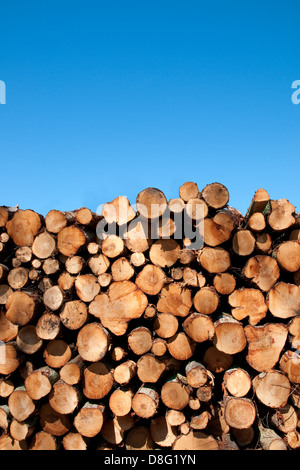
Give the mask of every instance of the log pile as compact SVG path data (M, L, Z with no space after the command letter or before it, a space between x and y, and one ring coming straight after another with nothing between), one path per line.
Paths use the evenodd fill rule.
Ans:
M178 197L168 201L163 192L155 188L148 188L138 193L135 208L122 196L104 205L99 215L84 207L71 213L52 210L44 217L34 211L1 206L0 214L0 450L77 450L96 449L149 450L156 449L191 450L246 449L287 450L300 448L300 215L287 199L272 200L265 189L257 190L245 215L229 205L229 191L221 183L211 183L200 191L196 183L188 182L180 186ZM193 238L202 235L201 246L196 247ZM190 221L187 232L183 221Z

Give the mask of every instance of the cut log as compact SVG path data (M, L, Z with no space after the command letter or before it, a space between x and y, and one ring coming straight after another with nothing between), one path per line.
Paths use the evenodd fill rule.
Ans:
M70 432L64 436L62 440L62 445L64 449L64 450L71 451L82 451L87 450L87 443L84 437L79 433L74 432Z
M256 416L256 410L252 400L245 398L228 397L224 399L224 417L226 421L229 426L238 429L246 429L250 427L254 423Z
M112 280L112 275L109 273L103 273L98 276L98 282L101 288L102 287L107 287L111 284Z
M8 398L8 404L10 412L14 418L21 422L26 420L29 416L33 414L35 410L35 404L26 392L25 387L17 387Z
M85 364L83 360L80 355L78 355L72 359L61 368L59 372L60 376L61 379L66 383L70 385L75 385L79 383L81 379L83 370Z
M9 268L6 266L2 264L0 264L0 282L1 282L5 281L9 273Z
M87 319L88 314L86 305L82 301L78 300L73 300L75 301L70 301L65 304L63 309L60 314L60 319L63 325L67 328L71 330L76 330L81 328L85 323Z
M64 300L64 294L62 290L61 290L59 286L56 285L51 287L45 291L43 297L43 301L44 305L50 309L50 310L55 311L59 309L62 305Z
M236 282L235 278L232 274L228 273L219 273L214 276L213 283L216 290L219 294L224 295L228 295L232 293L235 290L236 286Z
M29 397L33 400L39 400L47 395L51 392L52 386L59 378L58 372L46 366L36 370L29 374L25 380L24 384L25 384L26 391Z
M292 349L300 349L300 317L296 316L298 317L295 317L289 322L288 327L289 338L288 338Z
M171 447L173 443L174 443L178 433L177 432L176 427L170 425L164 416L159 416L151 420L150 426L150 430L151 436L155 443L163 448L167 447Z
M235 228L235 224L233 219L229 213L225 212L218 212L212 219L206 218L204 221L204 243L209 246L214 247L218 246L224 243L230 239L232 232Z
M109 261L108 257L103 254L99 254L91 257L88 262L88 264L91 270L95 276L98 276L106 272L110 265L110 261Z
M61 414L70 414L74 412L79 403L79 392L75 387L65 383L64 381L60 379L54 384L51 391L49 395L49 404L53 409Z
M167 344L165 340L161 338L155 338L153 341L151 351L154 355L159 357L164 356L167 351Z
M248 260L243 270L243 275L263 291L268 292L275 284L280 276L280 270L276 261L276 260L268 256L262 255L258 255Z
M126 437L126 450L144 450L148 451L154 449L154 443L151 436L150 432L148 428L144 426L138 426L129 431Z
M15 371L19 367L21 360L19 356L18 350L14 342L10 343L4 343L0 342L0 374L7 376Z
M282 282L278 282L269 292L267 297L267 301L268 307L270 311L274 317L286 319L296 316L300 314L300 287L295 285Z
M190 249L185 248L179 251L179 259L181 264L184 265L188 265L192 263L196 257L196 253L195 251Z
M247 371L241 368L233 368L225 371L223 381L225 387L229 393L231 395L235 397L240 398L246 396L250 390L252 386L252 382L250 376Z
M151 264L147 264L137 276L135 281L138 287L146 294L152 296L158 294L164 286L166 282L166 276L163 270L159 267Z
M153 304L148 304L145 310L143 315L145 319L153 319L157 314L157 310L155 305Z
M157 305L157 310L162 313L170 313L176 316L181 317L185 317L188 315L192 305L191 291L180 283L173 283L164 287L161 291L159 299Z
M245 429L239 429L231 428L232 433L238 445L238 446L243 447L248 446L253 442L255 435L254 427L250 426L249 428Z
M83 268L84 264L84 260L81 256L76 255L68 257L65 263L66 270L71 274L79 274Z
M83 246L86 242L86 238L84 233L78 226L72 225L62 229L57 236L57 248L59 252L68 257L74 255L78 252L79 248Z
M203 199L199 198L193 198L188 201L185 207L185 209L186 213L190 219L197 223L203 220L208 214L208 208L207 204Z
M108 224L116 223L121 226L129 222L134 219L136 214L127 197L119 196L112 201L103 205L102 211L102 215L106 220Z
M168 408L173 409L179 411L183 410L189 403L189 391L188 387L184 385L179 381L174 379L167 382L162 386L161 391L161 400Z
M161 239L153 243L150 249L149 254L150 259L153 264L162 268L170 267L174 265L179 258L180 248L179 244L173 239Z
M190 427L193 429L198 430L202 430L207 428L208 423L210 420L212 416L211 415L208 411L205 411L200 414L201 415L196 415L192 416L190 423Z
M151 354L145 354L138 360L137 365L137 375L139 379L142 383L156 383L160 378L166 368L166 366L163 361Z
M182 273L183 282L187 285L193 287L200 287L200 288L204 287L206 283L206 279L205 277L202 273L198 273L196 270L189 267L187 267L183 269L183 275Z
M42 430L54 436L61 436L67 433L71 429L72 423L70 416L61 414L57 412L51 407L49 403L45 403L47 404L42 405L39 412L40 419L40 423Z
M194 388L198 388L206 384L206 383L208 379L208 374L206 368L200 363L196 361L191 361L185 366L185 370L187 382L190 387Z
M244 331L243 325L229 315L224 314L214 323L215 329L215 334L213 339L213 343L218 350L227 354L233 355L241 352L246 347L247 343Z
M170 426L179 426L185 422L185 416L183 412L170 409L170 410L167 411L165 416L166 420Z
M64 213L58 210L50 210L47 214L45 218L45 223L47 231L52 233L57 234L66 227L68 221L67 218Z
M228 298L229 305L233 307L231 311L234 318L240 321L249 316L249 321L250 325L255 325L265 318L268 307L263 296L262 292L256 289L248 288L242 288L234 291Z
M7 300L6 305L6 316L8 320L12 323L16 325L23 326L30 322L32 319L36 310L36 305L35 298L27 293L19 291L16 291L11 294Z
M254 213L263 213L265 210L268 203L269 203L270 197L268 193L265 189L259 188L255 193L248 209L245 218L246 222L248 221L250 216Z
M294 241L290 240L282 243L275 252L277 261L282 269L289 272L297 272L300 268L300 245L298 241Z
M154 321L153 326L154 329L157 335L165 339L170 338L176 334L179 325L177 317L170 313L158 313Z
M21 289L28 283L28 269L27 269L23 267L18 267L20 268L15 268L10 271L7 277L7 281L8 283L14 290ZM0 271L0 278L1 276L1 269Z
M74 425L79 434L85 437L91 438L97 435L101 431L103 424L103 414L104 408L102 405L94 404L87 402L80 410L77 414L74 419Z
M55 437L50 434L43 431L40 431L34 435L31 441L29 446L29 450L34 451L53 451L57 450L57 443Z
M60 318L56 315L53 313L49 313L45 312L38 320L36 326L36 333L39 338L46 340L51 340L55 339L58 335L60 331Z
M179 191L179 195L182 200L186 202L187 202L191 199L197 198L199 194L199 191L198 186L196 183L192 182L187 182L180 186Z
M43 345L43 340L36 335L36 329L35 325L26 325L20 329L16 338L16 343L20 351L28 355L35 354Z
M175 441L172 447L172 450L179 451L183 450L196 451L206 450L213 451L219 450L219 446L217 440L213 436L205 434L199 431L191 430L188 434L184 435L180 435Z
M133 329L128 336L128 345L135 355L142 355L150 351L152 346L153 341L151 332L148 328L144 327L138 327Z
M183 332L178 332L172 337L167 340L167 344L168 350L172 357L178 360L183 361L191 358L195 352L196 344L190 337Z
M276 370L272 370L266 373L262 373L258 375L252 380L253 388L258 399L261 402L265 405L271 408L281 408L286 405L289 397L290 391L290 383L287 377L282 373Z
M218 247L214 248L210 247L204 247L200 252L198 256L198 261L203 268L210 273L215 274L224 272L228 270L231 264L229 253L225 249Z
M34 431L34 430L36 423L36 419L32 418L30 419L29 417L29 419L23 422L19 422L18 420L14 419L12 421L10 425L9 433L13 440L20 441L24 441L30 437Z
M171 213L176 214L180 214L184 211L185 205L183 199L179 198L172 198L174 199L170 199L168 203L168 207Z
M258 253L267 254L270 250L272 245L272 241L271 236L267 233L263 233L258 235L257 234L256 239L255 248Z
M0 312L0 341L3 342L7 342L11 341L15 339L18 333L19 327L8 320L7 317L4 312Z
M287 350L282 356L280 360L279 365L280 369L286 374L291 382L296 384L300 383L300 355L298 349L297 351L293 351Z
M219 183L213 183L206 185L206 186L201 192L201 196L206 202L209 207L215 209L220 209L224 207L228 203L229 199L229 193L226 187L223 185Z
M101 322L104 327L109 329L112 333L118 336L123 335L127 329L128 322L132 319L141 317L148 303L148 300L145 294L131 281L122 281L118 282L113 282L109 287L107 293L103 293L95 297L94 301L89 304L89 313L100 319Z
M271 206L271 212L268 218L268 223L271 228L275 231L279 231L280 232L288 229L295 223L295 219L293 215L295 211L295 207L286 199L281 199L277 200L270 200Z
M132 403L133 391L129 389L125 389L119 388L114 391L110 396L109 401L109 406L110 410L114 413L115 416L125 416L131 411Z
M116 367L113 374L114 378L114 379L118 384L123 385L127 385L136 374L137 370L137 366L135 362L131 360L128 360Z
M278 323L276 324L268 324L261 326L256 326L254 327L249 325L245 327L244 331L248 342L248 354L246 358L247 361L250 366L259 372L267 372L274 368L279 359L282 350L286 342L288 332L287 327L283 324Z
M112 279L115 281L123 281L128 280L132 278L135 272L132 266L128 260L124 257L122 257L113 262L112 266L111 267Z
M15 387L12 381L8 379L2 378L1 377L0 384L0 396L1 398L5 398L9 397L12 392L13 392Z
M32 245L32 252L37 258L42 259L50 258L56 248L56 243L54 238L46 231L45 231L35 237L34 241Z
M159 396L157 392L154 388L147 386L142 386L137 392L134 396L132 400L132 408L136 415L142 418L150 419L156 412L159 402Z
M110 339L107 331L102 327L100 323L93 322L83 326L80 330L77 336L77 349L80 356L85 360L91 362L97 362L103 359L108 349Z
M113 386L113 375L107 366L107 365L101 362L96 362L89 365L85 368L83 374L83 393L88 399L97 400L101 399L109 393Z
M253 253L255 247L255 243L256 241L254 235L248 230L238 230L234 235L232 241L232 248L235 254L239 256L248 256Z
M274 430L267 428L265 428L260 422L258 426L259 432L259 441L264 451L265 450L269 450L267 451L274 450L287 450L287 447L283 440Z
M193 303L197 311L202 314L209 315L215 312L218 307L219 303L219 297L214 288L210 287L203 287L197 292L193 299Z
M119 256L123 253L125 247L123 239L116 235L110 235L103 241L101 249L104 255L109 258L115 258Z
M75 277L72 276L66 271L59 276L57 283L58 281L58 285L63 291L67 291L70 290L73 286L75 282Z
M35 212L31 210L19 210L13 215L12 219L7 222L6 225L7 232L17 246L32 246L35 237L39 231L41 227L41 220L40 215Z
M262 232L266 227L266 222L265 217L263 213L255 212L257 213L253 213L251 217L249 218L247 226L248 226L251 231L256 232Z
M215 332L215 328L213 322L209 316L201 314L193 313L187 317L183 323L183 328L185 333L192 339L196 342L200 343L209 340L213 338Z
M119 429L114 420L107 420L103 425L101 430L101 434L104 439L109 443L115 445L116 445L120 444L123 440L124 435L124 431Z
M110 350L110 354L113 361L119 362L126 357L127 353L123 348L119 346L115 346L114 348Z
M132 221L129 225L126 232L124 234L126 248L132 252L137 253L143 253L148 250L151 244L151 240L149 238L149 231L148 222L137 220Z
M144 265L146 261L144 253L135 252L137 253L132 253L130 256L130 261L132 265L136 267L140 267Z
M25 264L30 262L32 258L32 250L30 247L24 246L19 248L18 248L15 253L15 257L20 261Z
M93 301L100 291L100 286L98 282L96 277L90 274L83 274L85 275L80 275L76 278L75 283L75 287L77 295L83 302L89 302Z
M54 368L60 368L70 360L71 356L71 349L69 345L63 340L55 339L48 342L44 350L43 356L46 363L49 367Z
M2 207L4 206L0 207L0 227L5 227L6 224L9 218L9 214L8 210L4 207Z
M144 217L148 219L155 219L161 217L165 211L167 207L167 201L165 196L162 191L156 188L149 187L139 193L136 199L136 207L138 212Z
M206 350L203 358L203 362L206 368L214 373L220 373L230 368L232 364L233 359L231 355L218 350L215 346L211 346Z

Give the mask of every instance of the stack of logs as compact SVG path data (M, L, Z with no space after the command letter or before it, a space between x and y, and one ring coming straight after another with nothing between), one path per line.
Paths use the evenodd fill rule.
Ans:
M229 192L223 184L213 182L200 191L196 183L186 182L179 189L179 197L168 201L162 191L149 187L138 194L134 208L124 196L103 205L101 215L84 208L71 212L52 210L44 217L33 211L1 206L0 213L0 449L125 450L154 449L193 450L242 449L286 450L300 448L300 217L287 199L272 200L265 189L257 189L245 216L229 205ZM188 217L193 228L200 227L197 205L203 210L204 245L194 250L192 239L184 236L178 237L178 219ZM99 226L106 228L99 237Z

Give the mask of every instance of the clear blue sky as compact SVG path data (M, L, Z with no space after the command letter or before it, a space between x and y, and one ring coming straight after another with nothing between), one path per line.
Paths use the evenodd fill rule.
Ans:
M31 208L45 215L51 209L71 210L83 206L96 210L97 206L123 194L134 204L137 193L148 186L159 187L169 198L178 197L178 187L185 181L196 181L201 189L208 183L218 181L226 185L230 192L230 203L244 213L256 189L264 187L273 199L286 198L300 209L300 105L291 104L292 82L300 79L300 1L242 0L211 1L193 0L84 0L21 0L1 2L0 51L0 79L6 83L6 105L0 105L1 206L19 204L22 209Z

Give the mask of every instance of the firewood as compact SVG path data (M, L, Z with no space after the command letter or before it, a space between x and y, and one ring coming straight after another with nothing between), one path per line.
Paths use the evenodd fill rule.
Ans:
M35 410L35 405L33 401L26 392L25 387L17 387L8 398L8 404L10 412L14 418L20 421L24 421L31 415L32 415Z
M18 333L19 328L18 325L16 325L10 322L4 312L0 312L0 341L4 342L8 342L14 340L16 337Z
M145 319L152 319L157 316L157 310L155 305L153 304L148 304L145 310L143 315Z
M183 275L182 273L183 282L187 285L193 287L200 287L200 288L204 287L206 283L206 279L204 275L202 273L198 273L196 270L189 267L187 267L183 269Z
M159 267L151 264L147 264L139 273L136 278L136 283L139 288L146 294L152 296L158 294L164 286L166 282L166 276L163 270Z
M51 407L49 403L47 403L42 405L39 412L40 420L40 425L43 431L48 433L54 436L61 436L67 433L71 429L72 423L69 415L64 415L57 412Z
M300 268L300 244L296 241L290 240L280 244L276 251L276 258L281 268L286 271L291 272L297 272Z
M113 375L107 365L101 362L95 362L85 367L83 373L84 382L83 387L83 393L86 398L94 400L100 400L108 394L112 388L113 384Z
M179 257L180 247L176 240L172 239L162 239L154 242L151 247L149 251L149 255L150 259L153 264L162 268L170 267L175 264Z
M182 198L173 198L168 201L168 207L171 213L176 214L180 214L184 211L185 205L185 203Z
M109 273L103 273L98 276L98 282L101 288L102 287L107 287L111 284L112 280L112 275Z
M102 210L102 216L106 219L107 223L111 224L115 222L119 225L122 225L127 223L134 219L136 214L127 197L119 196L109 203L104 204Z
M210 315L215 312L218 307L219 303L219 297L214 288L210 287L203 287L197 292L193 300L193 304L198 312L203 314Z
M193 262L196 257L196 252L190 249L181 249L179 253L179 259L181 264L184 265L188 265Z
M170 425L164 416L160 416L151 419L150 430L151 436L154 442L162 447L171 447L175 440L177 436L177 432L176 427Z
M184 385L179 381L175 377L175 379L170 380L163 385L161 389L161 400L168 408L173 409L179 411L183 410L188 404L189 400L189 391L188 387Z
M215 247L229 240L233 231L235 227L235 223L229 213L223 212L219 212L211 219L207 217L204 221L204 243L209 246Z
M114 415L119 416L126 416L131 410L132 405L133 391L130 389L125 389L119 388L114 391L110 396L109 401L109 407L114 414Z
M255 193L252 199L249 207L246 213L245 219L248 221L252 214L257 213L263 213L268 203L269 203L270 197L268 193L265 189L261 188L259 188Z
M20 441L24 441L30 437L34 431L36 424L36 419L32 418L28 418L25 422L20 422L14 418L10 424L9 433L13 440Z
M62 229L57 236L57 248L59 252L68 257L76 254L80 247L84 246L86 239L84 232L78 227L74 225L72 225Z
M43 345L43 340L37 336L36 331L36 327L33 325L27 325L19 329L18 334L16 338L16 343L20 351L28 355L35 354Z
M151 331L145 327L137 327L130 332L128 336L128 345L131 351L132 350L134 354L139 355L143 355L151 350L152 344L153 343Z
M5 281L9 273L9 268L6 266L2 264L0 264L0 282L1 282Z
M252 386L252 382L249 373L245 370L241 368L234 368L225 371L224 375L223 380L224 385L227 390L232 396L240 398L246 396L250 390Z
M212 320L206 315L198 313L193 313L186 318L183 323L183 328L185 332L190 338L199 343L204 342L213 338L215 332L215 328Z
M19 210L13 215L12 219L7 221L6 226L7 232L17 246L32 246L35 237L39 231L41 227L41 219L39 215L35 212L31 210Z
M250 258L243 269L243 273L246 277L248 279L257 286L263 291L266 292L270 290L274 285L277 281L280 275L280 271L276 260L268 256L262 255L257 255L257 256Z
M289 397L290 391L290 383L288 379L282 372L276 370L272 370L266 373L262 373L258 375L252 380L253 388L258 399L260 401L265 405L271 408L281 408L286 405Z
M158 336L165 339L170 338L175 335L178 329L179 325L177 317L170 313L158 313L154 321L153 326L154 330Z
M81 256L75 255L68 257L65 263L65 267L68 273L69 272L71 274L79 274L83 268L84 264L84 260Z
M57 443L55 437L50 434L43 431L40 431L34 435L30 443L29 450L42 451L52 451L57 450Z
M15 253L15 257L20 261L25 264L30 262L32 258L32 250L30 247L24 246L19 248L18 248Z
M130 255L130 261L132 265L136 267L140 267L144 265L146 261L144 253L135 252Z
M249 288L242 288L240 289L236 289L233 293L229 295L228 300L230 306L233 307L231 312L234 318L240 321L249 316L249 323L254 326L258 323L264 318L265 318L268 307L263 296L262 292L257 289Z
M151 354L144 354L137 362L137 375L142 383L156 383L160 378L166 368L166 366L163 361Z
M198 430L202 430L207 428L208 423L211 418L211 414L207 411L203 411L201 414L192 416L190 423L190 427L193 429Z
M215 334L213 339L213 343L218 350L227 354L233 355L241 352L246 347L247 343L244 331L243 325L229 315L224 314L214 323L215 329Z
M71 357L72 352L70 347L64 340L58 339L53 339L48 342L44 350L43 356L45 361L48 366L55 369L61 367L69 361Z
M148 226L148 222L142 221L138 219L132 221L129 225L126 232L124 234L125 245L127 249L134 253L143 253L148 250L151 244L151 240L148 235L149 230Z
M295 223L295 219L293 215L295 211L295 207L286 199L281 199L277 200L271 200L271 211L268 217L268 223L273 230L280 232L289 228Z
M59 286L56 285L51 287L44 292L43 298L43 302L46 307L53 311L57 311L62 305L64 300L64 294L62 290L61 290Z
M119 429L114 421L115 420L109 420L105 421L102 427L101 432L102 437L109 443L112 444L120 444L123 440L124 435L124 431Z
M208 247L204 247L201 251L198 256L198 261L203 268L211 274L215 274L224 272L228 270L231 264L230 256L228 252L224 249L219 247L214 248Z
M222 208L228 203L229 199L229 194L227 188L223 185L219 183L211 183L206 186L201 192L201 197L205 200L209 207L213 208L214 209L220 209Z
M104 408L102 405L86 402L81 408L76 415L74 419L74 425L79 434L85 437L91 438L97 435L101 431L103 424L103 416Z
M136 364L133 360L128 360L116 367L113 374L114 378L115 381L121 385L127 385L136 374L137 368Z
M165 355L167 351L167 343L164 339L160 338L155 338L153 341L151 349L151 352L156 356L160 357Z
M218 350L215 346L211 346L206 350L203 358L203 362L206 368L214 373L219 373L224 371L230 368L232 364L233 360L232 355L223 352Z
M208 376L206 368L200 363L196 361L191 361L185 366L185 370L187 382L192 388L198 388L206 384L207 380L208 380Z
M224 273L220 273L215 275L213 280L213 284L217 292L222 295L228 295L232 293L235 290L236 286L236 282L235 277L231 274L226 272Z
M89 259L88 264L92 272L95 276L98 276L106 272L110 265L110 261L109 261L108 257L101 253L98 255L93 256Z
M129 261L124 257L122 257L113 262L111 269L112 277L113 281L121 281L128 280L132 278L134 274L134 270Z
M188 201L185 207L185 209L186 213L190 219L197 223L198 222L203 220L208 214L208 207L206 202L201 198L193 198Z
M174 282L167 286L166 286L161 290L159 299L157 303L157 308L159 312L164 313L170 313L176 316L181 317L185 317L189 314L192 304L191 291L180 283L176 283Z
M271 236L267 233L263 233L256 236L255 248L256 252L263 254L268 254L270 250L272 245L272 241Z
M85 363L81 356L77 355L63 366L61 368L59 372L60 378L66 383L70 385L75 385L79 383L81 379L83 370Z
M86 361L95 362L100 361L106 354L108 347L110 339L108 332L102 327L100 323L93 322L83 326L80 330L77 336L77 342L76 344L79 355Z
M167 207L167 201L165 196L162 191L156 188L151 188L151 187L142 191L137 195L136 202L136 207L138 212L144 217L150 219L155 219L163 215Z
M288 404L281 408L274 410L271 416L271 421L274 426L281 432L286 433L290 432L295 431L298 426L298 417L295 409L292 405Z
M300 356L298 351L292 351L288 350L287 349L280 359L279 366L282 371L287 375L290 381L297 384L300 383Z
M299 349L300 343L300 317L298 316L292 319L288 324L289 341L292 349Z
M46 231L45 231L36 236L32 245L32 252L37 258L44 259L49 258L53 253L56 247L56 243L54 238Z
M192 357L195 351L196 343L187 335L183 332L178 332L172 337L167 340L167 344L168 350L172 357L178 360L184 361Z
M110 350L110 354L113 361L119 362L126 357L127 353L123 348L119 346L115 346L114 348Z
M123 253L125 247L123 239L116 235L110 235L103 241L102 246L102 252L106 257L111 258L115 258Z
M59 378L58 372L46 366L39 369L35 370L27 376L24 383L25 385L26 391L29 397L33 400L39 400L47 395L51 392L52 386Z
M78 275L75 281L75 287L77 295L83 302L89 302L93 301L100 291L100 286L98 282L96 277L90 274L85 274L83 275Z
M103 326L108 329L117 336L122 335L126 332L128 322L132 319L141 317L147 305L148 300L145 294L131 281L121 281L117 282L113 282L109 287L107 292L96 296L89 306L89 313L99 318Z
M88 445L85 438L79 433L74 432L70 432L65 435L64 435L62 439L62 443L64 450L73 451L80 451L87 450L87 445Z
M85 323L87 319L88 313L86 305L82 301L78 300L66 302L60 314L60 320L63 325L67 328L71 330L76 330L81 328Z
M66 226L68 222L67 218L63 212L56 210L50 210L47 214L45 218L45 223L47 231L51 233L57 234L66 227Z
M253 441L255 437L255 433L253 425L246 429L241 429L231 428L232 433L238 445L238 446L242 447L249 446Z
M166 420L170 426L178 426L184 423L185 421L185 416L183 412L171 409L167 411L165 416Z
M197 198L199 194L199 191L198 186L196 183L192 182L187 182L180 186L179 191L179 195L182 200L186 202L187 202L191 199Z
M238 429L247 429L253 424L256 417L256 410L252 400L245 398L229 397L224 398L224 416L226 421L229 426Z
M23 326L30 322L32 319L36 310L36 304L34 296L33 296L28 293L20 291L16 291L11 294L7 300L6 305L6 316L9 321L13 324Z
M13 392L15 387L12 381L8 379L2 378L1 377L0 384L0 396L1 398L5 398L9 397L12 392Z
M299 315L300 311L300 287L295 285L283 282L278 282L269 292L267 298L268 307L270 311L274 317L286 319Z
M232 241L232 248L235 254L241 256L248 256L253 253L255 246L255 238L251 231L247 230L238 230L234 235Z
M257 212L252 214L248 221L248 223L247 225L251 231L256 232L262 232L266 227L266 223L265 216L261 213Z
M44 340L54 340L58 335L60 331L60 328L61 324L59 316L53 313L51 313L45 312L38 320L36 326L36 333L38 337Z
M134 396L132 400L132 408L136 415L142 418L146 418L148 419L152 417L156 412L159 402L159 396L157 392L154 388L147 386L142 386L137 392Z
M61 379L54 383L48 398L50 406L56 411L62 414L70 414L74 412L79 403L79 393L77 389L73 386L66 383Z

